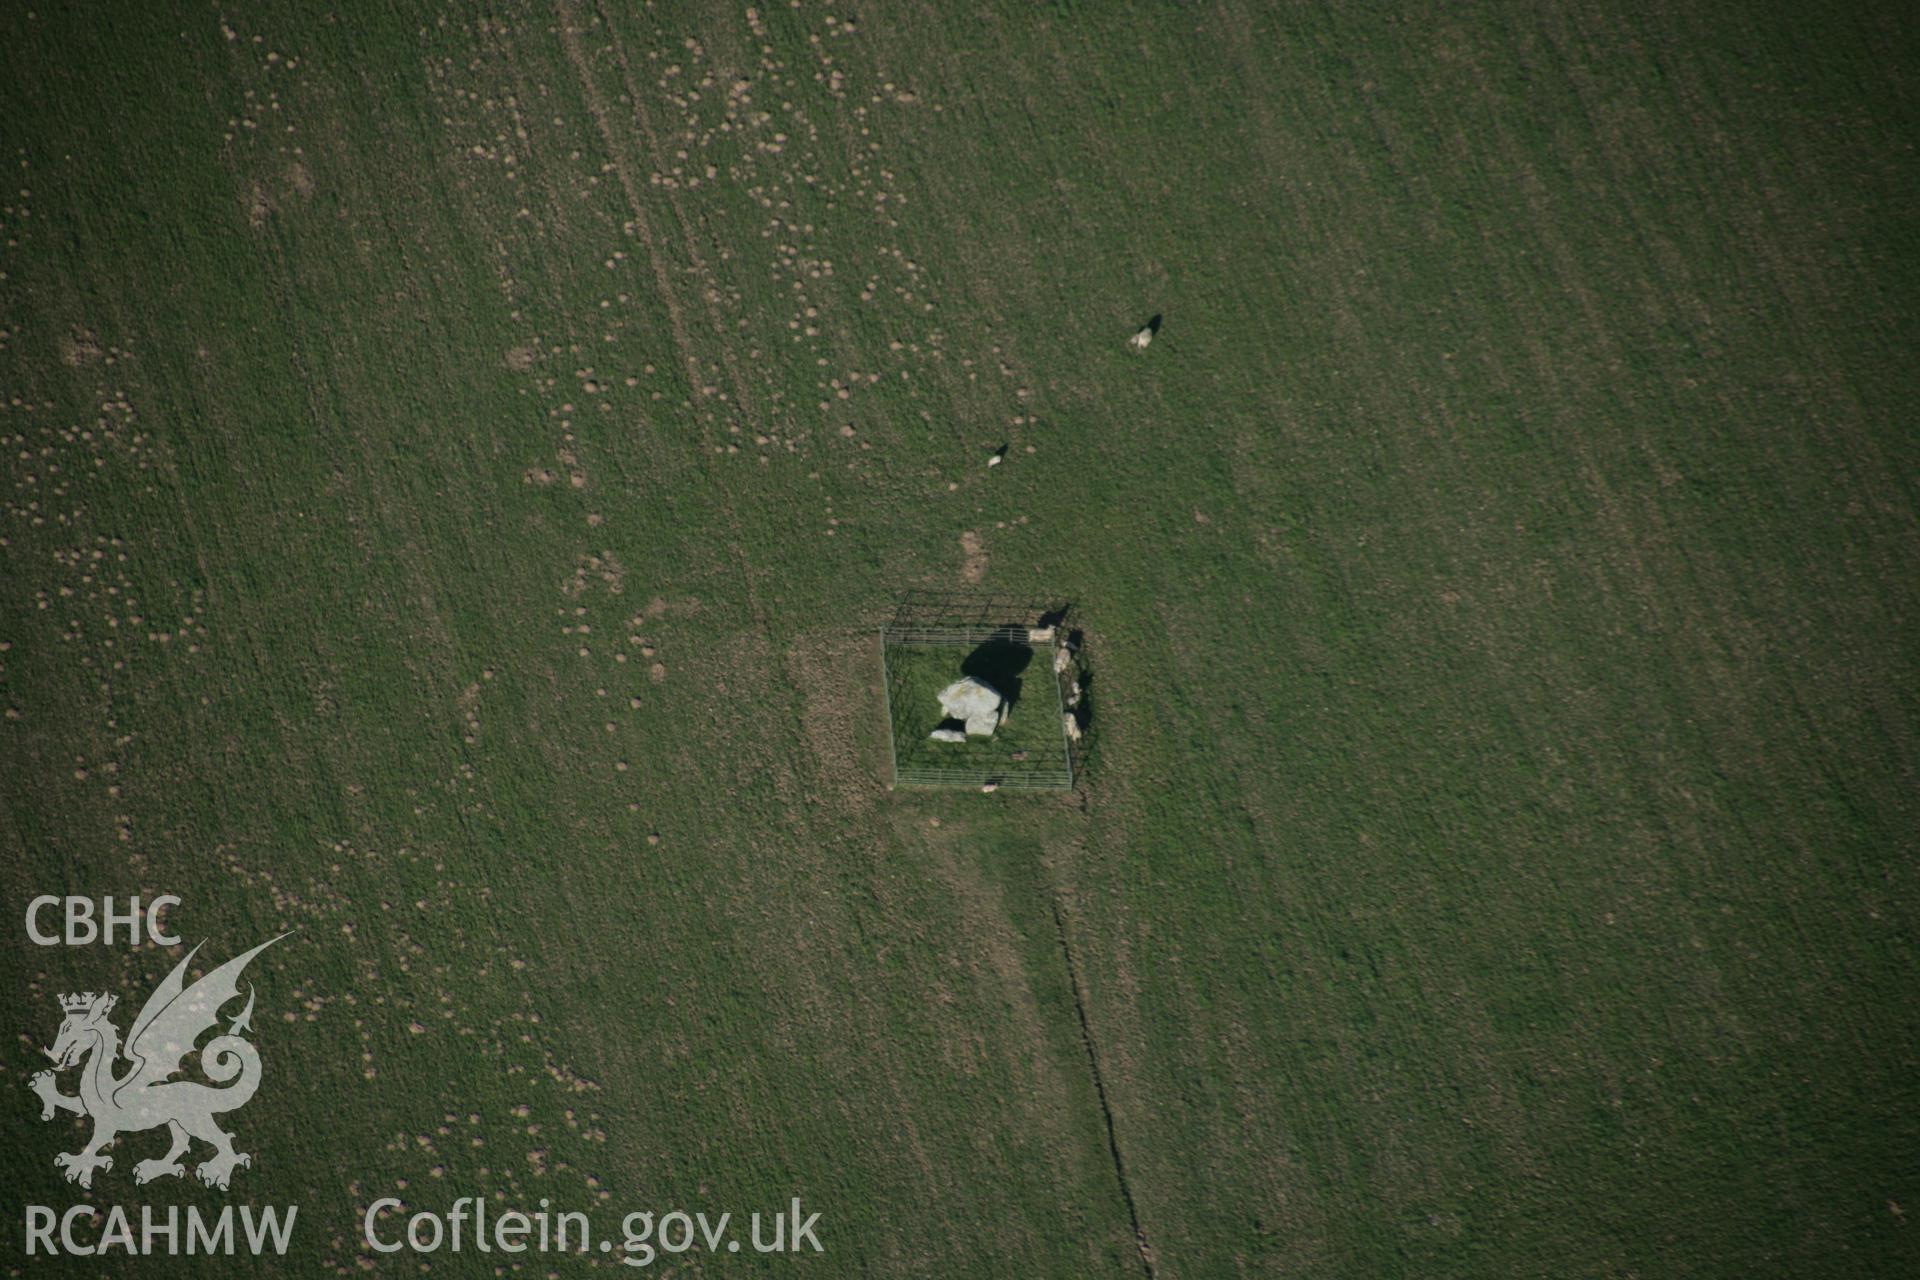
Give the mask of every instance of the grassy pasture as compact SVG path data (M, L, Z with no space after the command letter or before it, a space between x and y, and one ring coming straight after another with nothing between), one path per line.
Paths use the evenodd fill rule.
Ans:
M1217 1275L1906 1275L1920 1266L1920 1008L1914 978L1920 927L1920 490L1916 36L1900 6L1469 4L1408 18L1369 6L1170 5L356 6L352 13L268 0L243 6L6 7L0 20L0 420L8 495L0 519L0 860L14 914L33 893L181 894L175 926L223 956L297 927L258 963L263 1092L233 1126L258 1157L235 1194L302 1209L294 1275L357 1269L359 1208L386 1193L428 1206L470 1193L588 1208L820 1208L828 1274ZM970 584L1073 598L1099 660L1097 767L1070 797L886 792L886 705L872 635L899 588ZM173 961L154 949L39 949L14 940L3 975L24 1082L70 989L145 993ZM0 1162L17 1203L69 1204L50 1157L78 1140L19 1088ZM130 1204L144 1137L94 1196ZM1152 313L1166 326L1143 355L1124 341ZM151 1199L221 1203L191 1184Z

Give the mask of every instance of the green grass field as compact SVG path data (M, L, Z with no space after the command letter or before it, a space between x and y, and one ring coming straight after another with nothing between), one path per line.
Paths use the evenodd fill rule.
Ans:
M248 1275L419 1274L421 1258L368 1252L359 1216L378 1197L591 1209L819 1210L825 1256L676 1259L680 1273L1091 1276L1897 1276L1920 1272L1920 429L1920 43L1902 6L1478 4L1394 16L1370 5L968 4L317 6L264 2L0 11L0 416L8 498L0 520L0 855L14 921L34 894L181 895L171 924L215 960L297 928L254 964L262 1092L231 1124L255 1160L227 1194L130 1176L163 1139L130 1135L89 1194L52 1167L87 1131L26 1092L69 990L117 990L129 1019L175 951L7 946L6 1273L184 1274L184 1262L24 1258L21 1205L297 1203L292 1262L233 1260ZM876 632L896 591L966 585L1071 599L1098 662L1097 752L1071 795L892 792ZM431 1275L565 1274L612 1259L440 1256ZM1144 354L1125 339L1156 312L1165 326Z

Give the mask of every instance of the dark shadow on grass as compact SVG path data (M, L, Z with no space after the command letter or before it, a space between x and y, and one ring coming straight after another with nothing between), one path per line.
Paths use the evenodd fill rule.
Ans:
M961 673L988 683L1005 698L1010 708L1019 702L1022 686L1021 674L1033 660L1034 651L1027 645L1001 639L985 642L973 650L961 664Z

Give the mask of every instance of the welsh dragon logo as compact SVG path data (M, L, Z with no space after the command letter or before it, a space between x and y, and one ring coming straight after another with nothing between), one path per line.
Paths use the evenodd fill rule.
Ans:
M202 1034L217 1025L220 1008L238 996L239 977L252 958L281 938L273 938L231 960L187 986L184 973L200 947L196 945L154 990L133 1022L123 1050L119 1031L108 1018L118 1001L112 994L88 992L60 997L64 1018L53 1046L43 1051L57 1066L33 1075L28 1086L43 1100L42 1120L50 1120L61 1110L93 1118L93 1136L80 1152L56 1154L54 1162L69 1181L90 1189L95 1170L112 1170L112 1158L101 1153L121 1135L166 1126L172 1143L163 1157L138 1161L133 1170L137 1184L185 1173L181 1160L195 1137L216 1150L194 1170L203 1183L226 1190L234 1168L251 1164L251 1157L234 1149L232 1136L217 1125L215 1117L241 1108L253 1097L262 1075L258 1051L242 1034L249 1031L254 1002L250 983L245 1007L224 1033L199 1048L200 1071L213 1085L177 1077ZM56 1073L81 1066L77 1095L59 1093ZM114 1072L122 1055L132 1065L121 1075Z

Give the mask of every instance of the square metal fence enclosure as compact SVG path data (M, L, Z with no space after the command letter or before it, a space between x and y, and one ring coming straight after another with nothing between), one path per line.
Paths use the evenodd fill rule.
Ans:
M892 620L881 629L881 651L887 697L894 786L965 787L1019 790L1069 790L1075 785L1072 746L1065 727L1066 709L1057 655L1067 646L1066 605L1017 597L963 593L913 592L900 598ZM1009 708L994 734L958 742L938 741L930 736L946 719L938 699L939 691L966 675L986 682L1007 699Z

